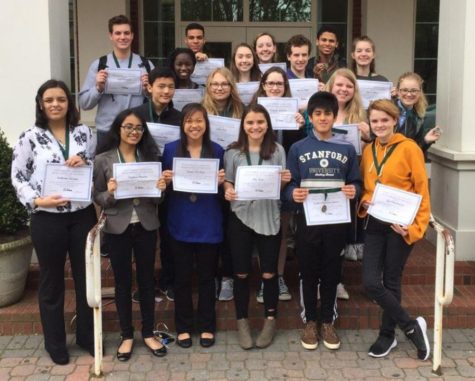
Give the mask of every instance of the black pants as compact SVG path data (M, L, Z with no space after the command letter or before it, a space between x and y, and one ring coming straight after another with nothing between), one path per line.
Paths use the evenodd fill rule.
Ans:
M157 230L148 231L144 229L140 223L130 224L122 234L109 234L110 240L110 258L115 280L115 299L121 330L121 334L124 339L133 338L132 311L131 291L132 283L132 252L135 258L136 275L140 297L140 307L142 318L142 338L153 337L155 300L154 273L155 257L157 238Z
M225 234L224 241L220 244L219 251L219 258L221 262L220 271L220 276L223 277L233 278L233 272L231 251L228 234ZM230 207L230 203L223 198L222 202L223 220L223 228L224 232L228 232L228 225L229 217L231 213Z
M219 244L193 243L179 241L171 237L170 242L170 246L174 257L175 275L175 322L177 334L186 333L191 333L193 330L192 278L195 261L198 278L198 290L197 327L200 333L207 332L214 333L216 330L216 312L215 308L216 296L216 288L215 281L217 260Z
M265 316L277 316L278 294L278 288L277 267L281 236L280 232L275 235L265 235L259 234L241 222L234 212L230 212L228 231L230 243L234 274L234 297L237 319L247 318L250 294L249 285L249 276L252 266L252 253L255 244L259 256L261 273L270 273L275 275L269 279L263 279L264 287L263 291L264 305L264 312ZM236 274L247 274L246 278L241 278Z
M346 244L346 236L348 229L347 224L326 225L318 226L307 226L304 213L298 213L296 216L297 225L296 240L296 252L298 257L301 280L301 289L305 313L306 321L317 321L317 287L320 282L320 304L321 319L323 323L332 323L337 316L336 309L336 287L340 280L342 261L342 252Z
M64 317L64 295L65 291L64 274L64 269L67 253L69 257L75 286L77 319L76 324L76 342L86 347L93 343L93 323L92 310L87 304L85 270L85 250L87 234L96 222L96 214L92 205L84 209L69 213L52 213L41 211L32 215L31 220L31 234L34 247L38 257L40 269L40 281L38 295L41 319L45 342L45 347L48 352L58 353L66 351L66 339Z
M158 283L159 288L164 291L174 287L174 270L173 257L170 246L170 236L167 225L168 208L169 204L165 195L165 200L160 205L158 209L160 224L159 230L160 240L160 256L161 266Z
M369 217L368 225L365 236L365 246L363 260L363 283L367 294L383 308L383 313L380 333L387 336L394 336L396 324L404 331L410 329L413 323L408 314L401 306L401 282L402 274L405 264L413 246L406 243L401 235L395 232L391 229L390 225Z

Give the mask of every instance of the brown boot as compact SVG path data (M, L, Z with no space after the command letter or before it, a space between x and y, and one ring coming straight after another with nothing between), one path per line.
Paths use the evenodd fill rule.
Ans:
M265 348L269 346L272 342L275 334L276 326L276 319L270 319L266 318L261 332L256 340L256 347L261 348Z
M238 333L238 337L239 345L245 350L253 348L254 344L252 338L248 319L239 319L237 321Z

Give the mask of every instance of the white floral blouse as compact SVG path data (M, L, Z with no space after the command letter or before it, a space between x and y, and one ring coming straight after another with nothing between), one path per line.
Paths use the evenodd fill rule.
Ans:
M33 204L33 200L41 195L46 165L48 163L64 163L65 161L58 142L49 130L34 126L21 134L13 152L11 179L19 200L28 209L29 213L34 213L40 210L56 213L62 213L73 212L89 206L92 202L69 202L66 206L50 207L51 208L38 207ZM89 127L85 125L70 127L69 157L76 155L80 156L87 164L91 164L94 157L95 147L95 139Z

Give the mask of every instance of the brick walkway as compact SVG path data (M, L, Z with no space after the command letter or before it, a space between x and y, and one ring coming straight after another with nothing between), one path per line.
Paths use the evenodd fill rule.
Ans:
M300 346L298 330L280 330L274 343L268 349L244 351L239 348L235 331L218 332L216 345L206 350L200 347L195 336L193 348L186 350L171 344L168 356L160 359L153 357L138 339L131 361L122 363L113 358L118 339L116 334L107 334L105 338L106 356L104 360L104 380L120 381L125 380L189 380L193 381L204 380L330 380L375 381L384 380L437 381L441 380L454 381L475 380L475 329L452 329L444 332L443 378L431 374L432 363L415 360L415 351L402 335L398 334L399 345L386 359L369 358L366 352L378 333L373 330L352 330L340 331L343 347L338 351L330 351L321 346L315 351L306 351ZM93 359L73 344L69 345L71 364L64 366L54 365L44 350L41 335L26 336L0 336L0 381L30 381L91 380L90 372L93 368ZM74 337L68 336L70 343Z

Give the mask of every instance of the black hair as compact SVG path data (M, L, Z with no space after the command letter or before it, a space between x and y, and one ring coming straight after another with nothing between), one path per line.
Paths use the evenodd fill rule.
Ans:
M260 149L260 156L263 160L267 160L271 158L277 147L275 135L273 131L270 117L268 112L265 107L260 104L254 103L245 108L241 119L238 140L229 146L230 149L236 149L242 152L249 152L249 146L248 137L244 129L244 122L247 115L251 112L259 113L263 114L266 120L268 127L263 139Z
M152 86L156 79L161 78L169 78L173 79L174 83L176 81L176 77L175 73L172 69L167 67L163 67L159 68L160 67L155 67L154 69L150 71L149 76L149 84Z
M308 52L310 55L311 49L311 43L309 39L303 35L302 34L298 34L291 37L287 42L285 46L285 52L287 56L292 54L292 47L296 47L307 46L308 48Z
M308 115L312 115L315 109L319 108L327 111L331 111L336 118L338 111L338 103L337 99L335 95L329 92L325 91L320 91L313 94L310 98L308 102L307 109Z
M174 66L177 56L181 54L185 54L189 56L192 61L193 65L193 67L195 67L197 61L195 55L191 49L187 48L176 48L171 52L168 60L170 69L175 73L175 81L178 88L178 77L176 74Z
M214 158L213 149L212 143L210 137L210 124L207 111L201 104L197 103L189 103L183 107L182 111L182 115L180 125L180 143L178 144L176 153L178 157L189 157L188 146L188 139L184 131L184 127L186 120L190 118L194 113L199 112L203 114L205 121L206 128L203 135L202 140L202 151L201 158Z
M50 79L45 82L40 86L38 90L35 98L36 110L35 112L36 116L35 125L41 128L46 129L48 128L48 120L45 113L43 109L42 98L46 90L54 88L59 88L63 90L67 98L68 103L68 107L66 115L66 124L70 127L74 128L75 126L79 125L79 113L75 105L74 99L67 85L63 81L54 79Z
M187 36L189 30L200 30L203 32L203 36L205 35L205 31L204 27L200 24L195 22L188 24L185 29L185 36Z
M132 34L133 32L133 28L130 20L127 16L123 15L119 15L112 17L108 22L108 27L109 33L112 33L113 31L113 26L115 25L119 25L128 24L130 27Z
M137 144L137 149L142 161L157 161L160 155L160 151L150 133L145 119L139 114L132 109L127 109L122 111L117 115L112 123L108 132L100 145L97 149L96 154L99 154L119 147L121 140L121 125L128 116L132 115L138 118L144 129L141 139Z
M319 29L317 33L317 39L319 39L322 34L326 32L334 34L336 38L336 41L339 42L339 39L337 31L334 27L327 25L322 25Z

